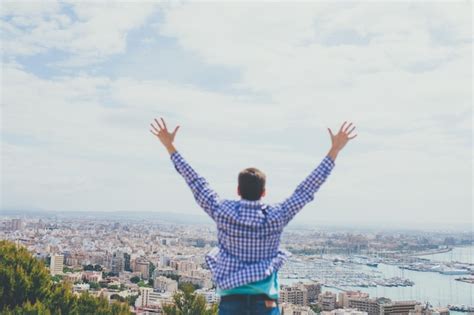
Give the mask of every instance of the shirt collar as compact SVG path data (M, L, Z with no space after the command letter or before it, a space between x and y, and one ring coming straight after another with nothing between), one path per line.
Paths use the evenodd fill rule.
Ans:
M248 200L241 198L240 201L240 205L246 207L246 208L257 209L265 209L266 207L266 205L260 200L256 200L254 201Z

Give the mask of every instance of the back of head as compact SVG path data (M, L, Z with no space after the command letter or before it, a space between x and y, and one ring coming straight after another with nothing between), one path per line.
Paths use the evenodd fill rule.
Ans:
M266 178L265 174L256 168L246 168L239 173L238 180L239 190L240 196L244 199L252 201L259 200L262 196L265 190L265 186Z

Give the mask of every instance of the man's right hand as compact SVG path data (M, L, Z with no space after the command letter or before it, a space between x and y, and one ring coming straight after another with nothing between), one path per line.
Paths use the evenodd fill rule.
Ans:
M328 130L331 138L332 144L332 146L328 154L332 159L334 162L337 156L337 155L342 148L346 145L348 141L353 139L358 135L356 134L351 136L351 133L354 131L355 127L354 125L351 129L352 123L346 126L347 122L344 122L340 128L339 132L335 135L333 133L331 129L329 127Z
M179 126L176 127L173 132L169 132L167 128L166 124L163 118L161 118L162 126L159 122L155 117L154 121L155 120L157 126L153 125L153 123L150 124L153 129L154 130L150 130L151 133L156 136L165 147L169 153L170 155L177 151L176 150L173 144L174 140L174 139L179 128Z

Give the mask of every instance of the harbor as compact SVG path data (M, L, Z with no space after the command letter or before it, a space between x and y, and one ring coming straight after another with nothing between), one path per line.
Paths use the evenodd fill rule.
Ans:
M399 266L408 265L408 261L415 261L418 257L409 257L403 259L387 258L367 261L377 262L377 267L368 266L365 260L360 257L337 257L326 255L322 257L300 256L290 259L280 274L282 284L300 281L317 281L323 284L327 290L337 292L349 290L358 290L369 293L373 297L387 297L394 300L416 300L422 302L429 302L435 306L458 306L451 310L451 314L457 314L464 304L465 309L474 305L474 283L467 281L461 281L456 279L472 276L462 276L437 272L426 272L422 269L414 270L399 268ZM458 256L457 262L470 266L472 259L470 255L472 247L453 248L454 253L448 252L434 255L438 263L445 264L450 264L450 255ZM403 279L410 281L414 285L403 285ZM431 256L423 256L424 263L430 261ZM392 283L389 279L398 278L396 282ZM395 287L389 284L399 284ZM287 269L293 271L288 273Z

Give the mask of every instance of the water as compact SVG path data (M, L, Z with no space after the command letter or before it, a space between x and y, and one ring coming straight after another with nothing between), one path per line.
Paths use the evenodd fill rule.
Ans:
M474 246L467 246L465 247L455 247L452 251L444 253L429 255L419 256L419 257L433 260L446 262L455 261L466 263L474 263Z
M407 278L415 282L415 285L411 287L386 287L380 286L373 288L351 287L343 287L349 290L358 290L369 293L371 297L387 297L393 300L416 300L420 302L424 302L428 301L434 306L446 306L449 304L461 304L474 306L474 285L454 280L458 276L454 275L443 275L438 273L428 272L422 272L400 269L396 266L384 264L379 264L377 269L382 272L386 278L397 276ZM468 263L473 261L473 254L474 246L468 247L455 248L452 252L422 256L429 259L434 259L442 261L449 261L454 260ZM281 279L282 284L298 281L294 279ZM362 270L370 270L371 267L366 266L362 266ZM339 290L328 288L324 288L324 290L335 291Z

